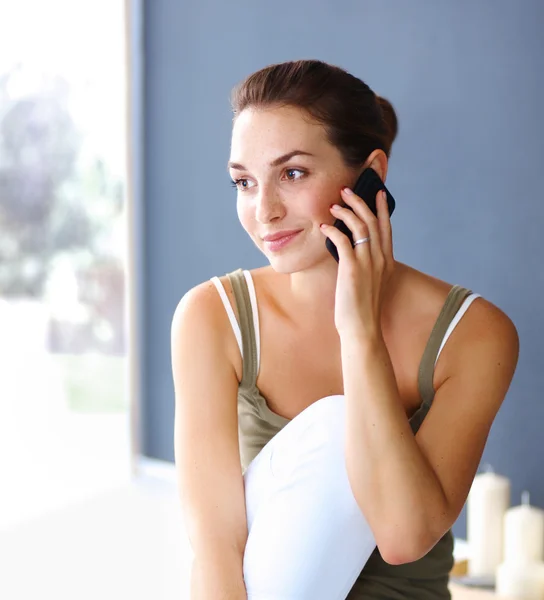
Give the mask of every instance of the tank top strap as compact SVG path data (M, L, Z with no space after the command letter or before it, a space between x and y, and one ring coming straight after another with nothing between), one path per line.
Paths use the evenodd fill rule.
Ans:
M239 317L239 323L241 332L243 353L242 381L240 383L241 389L252 389L255 384L257 373L257 348L251 301L247 282L242 269L240 268L232 272L227 273L234 295Z
M432 330L423 354L418 373L418 386L422 402L418 410L412 416L410 420L413 432L416 433L431 406L435 393L433 385L434 368L442 342L451 323L464 301L472 292L472 291L459 285L454 285L450 291Z

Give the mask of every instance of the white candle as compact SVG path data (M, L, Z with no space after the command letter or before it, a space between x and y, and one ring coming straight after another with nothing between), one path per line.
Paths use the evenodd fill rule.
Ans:
M468 574L472 576L494 576L498 565L502 562L503 552L503 539L504 517L510 503L510 481L506 478L489 471L475 476L467 501L467 539L469 546Z
M504 562L515 561L544 561L544 511L534 507L530 506L528 492L524 492L522 496L522 505L508 509L504 518Z
M504 562L496 569L496 582L495 591L498 596L502 596L525 600L544 600L544 562Z

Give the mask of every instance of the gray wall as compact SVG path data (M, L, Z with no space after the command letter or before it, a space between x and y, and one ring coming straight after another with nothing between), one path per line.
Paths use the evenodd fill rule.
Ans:
M279 0L268 3L240 0L225 2L206 0L155 0L144 5L145 106L144 111L145 152L143 199L145 297L141 298L144 348L143 449L145 455L172 461L174 401L170 365L170 322L177 302L188 289L207 278L241 267L252 268L263 265L265 259L253 246L237 221L234 192L229 186L225 166L228 158L231 118L228 100L231 87L252 71L274 62L302 58L319 58L349 69L396 106L401 131L392 151L388 184L398 202L393 221L396 258L445 280L472 288L502 308L515 322L522 342L519 366L510 391L492 429L483 460L513 480L512 502L518 504L522 489L529 489L534 503L544 508L544 480L542 476L544 405L544 366L542 360L544 277L544 205L541 192L544 151L544 67L544 4L539 0L418 1L402 2ZM464 535L464 512L453 532Z

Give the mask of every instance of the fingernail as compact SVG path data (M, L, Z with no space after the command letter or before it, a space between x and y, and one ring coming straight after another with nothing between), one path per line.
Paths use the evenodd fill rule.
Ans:
M353 194L353 192L349 187L345 187L341 190L346 194L349 195Z

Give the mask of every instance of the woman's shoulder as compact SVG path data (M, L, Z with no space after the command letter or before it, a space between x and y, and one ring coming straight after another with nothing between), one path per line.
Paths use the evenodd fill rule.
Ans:
M474 360L483 355L490 355L499 351L514 361L519 349L519 342L517 330L511 318L497 305L483 296L481 291L470 287L462 282L455 282L455 284L465 288L470 292L479 294L463 314L444 349L442 364L449 365L449 369L453 370L460 366L459 362ZM454 284L402 264L405 278L404 289L405 298L409 297L413 312L421 317L421 322L426 322L426 329L430 328L436 321L441 312ZM403 301L401 294L399 302Z
M480 319L511 322L508 316L493 302L483 296L481 291L473 288L462 281L450 282L411 267L398 262L402 280L400 285L405 295L410 297L412 303L435 314L439 313L455 285L465 288L467 292L479 294L478 301L471 304L470 314ZM402 301L402 295L400 295L399 301Z
M481 323L480 327L484 326L493 330L514 327L513 323L506 313L490 299L483 296L483 292L478 289L474 289L463 281L449 282L405 265L401 265L409 283L405 287L412 290L414 302L425 307L435 314L441 310L454 285L460 286L480 296L472 303L468 312L466 322L470 321L472 326L475 322Z
M182 320L187 320L192 321L201 325L206 325L212 329L215 329L222 324L221 314L221 309L222 301L212 280L209 279L194 286L184 293L178 302L172 318L173 326L178 322Z
M196 339L212 341L219 345L225 353L240 379L241 375L241 358L238 348L236 337L222 298L211 278L196 285L187 291L179 301L172 319L172 336L181 327L183 322L190 323L190 335ZM227 275L218 277L239 323L238 310Z

